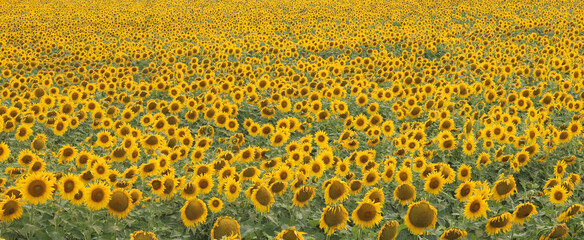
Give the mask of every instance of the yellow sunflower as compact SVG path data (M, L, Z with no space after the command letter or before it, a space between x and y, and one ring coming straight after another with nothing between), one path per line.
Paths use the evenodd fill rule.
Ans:
M154 233L150 232L145 232L141 230L140 231L132 232L134 233L130 234L131 239L129 240L158 240L158 239Z
M393 220L394 221L388 221L383 225L379 231L378 235L377 240L394 240L397 236L398 232L399 224L397 221Z
M582 212L584 212L584 206L583 206L579 204L573 204L561 213L556 219L559 222L563 222L567 221L571 218Z
M208 205L210 210L215 213L220 212L223 207L223 203L219 198L215 197L213 197L208 201Z
M551 190L550 189L548 194L550 199L550 202L554 204L562 204L566 202L568 198L568 191L562 185L558 184L559 185L555 185Z
M425 180L424 189L427 192L434 195L440 193L444 185L444 179L442 178L442 174L438 172L433 172L428 175Z
M128 216L131 210L134 206L132 199L130 194L124 190L119 188L111 191L111 197L107 205L108 212L112 215L117 218L124 218Z
M1 142L0 145L0 162L6 161L5 160L9 157L11 153L10 149L6 143L5 142Z
M321 215L319 227L324 230L325 234L329 235L333 234L335 230L340 229L345 229L348 219L348 212L341 203L340 205L336 206L326 206L323 210Z
M77 176L71 173L70 173L66 175L62 177L61 176L59 187L60 193L63 199L69 200L73 199L73 198L81 188L82 187L82 183Z
M103 182L97 182L89 185L85 190L84 194L85 198L84 201L88 208L92 210L99 210L107 207L111 197L111 191L110 187Z
M217 240L225 238L223 237L228 237L233 236L237 238L240 238L241 236L239 223L234 219L228 216L223 216L218 218L215 222L211 231L210 237L214 240Z
M430 228L434 228L437 220L437 211L430 203L425 200L421 200L421 201L410 204L404 220L408 228L411 233L416 235L420 235L424 233L426 229Z
M22 216L24 203L21 202L20 199L18 199L13 195L8 197L4 197L0 202L0 212L3 214L0 214L0 221L3 222L11 222L16 219L20 218Z
M412 184L408 183L405 183L401 184L397 187L396 188L393 193L394 197L394 200L399 202L398 203L401 205L407 205L414 201L416 198L416 192L415 188Z
M569 228L565 225L567 224L559 224L554 227L549 234L543 236L539 239L547 240L548 239L562 239L566 237L569 233Z
M261 212L269 212L269 209L271 206L275 201L272 193L267 187L262 184L259 188L252 192L251 199L256 209L260 211Z
M381 212L381 204L372 201L368 199L365 199L361 202L359 202L357 207L352 213L352 218L354 223L358 226L362 228L369 228L373 227L379 223L382 219Z
M467 234L467 232L466 231L454 228L452 228L444 231L440 238L440 240L455 240L462 239L466 238Z
M465 206L464 211L464 215L467 219L471 220L475 220L476 218L483 217L487 218L487 211L490 211L487 201L480 196L479 195L475 195L471 197L470 197L466 203Z
M524 203L517 206L516 206L515 210L513 214L513 223L515 224L519 224L523 225L524 222L534 215L537 214L536 206L530 203Z
M504 213L499 215L488 219L488 221L486 225L485 230L489 235L493 235L498 234L501 230L505 233L510 230L513 224L513 217L511 213L507 212Z
M304 240L304 237L301 235L305 234L305 232L301 232L296 230L294 226L293 226L289 228L281 231L275 238L275 240Z
M180 210L183 223L187 227L194 227L200 224L205 222L207 217L207 208L205 204L202 200L195 198L191 198L185 202L184 206Z
M501 179L495 182L492 190L491 191L491 195L490 199L494 200L498 202L499 202L514 194L516 191L516 183L514 177L511 175L509 176Z
M25 176L18 181L17 186L21 191L22 196L23 200L27 203L36 205L41 204L52 198L52 194L55 184L56 180L54 176L50 173L46 172L35 172Z
M306 186L302 186L301 188L297 189L294 195L293 200L293 205L301 208L307 206L309 201L314 197L315 188L314 187Z
M460 202L464 202L470 197L473 192L475 188L475 183L471 181L467 181L465 182L460 184L458 187L455 191L455 196Z

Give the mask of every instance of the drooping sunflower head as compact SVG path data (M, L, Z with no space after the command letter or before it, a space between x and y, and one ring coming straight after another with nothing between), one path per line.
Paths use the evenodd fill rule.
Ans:
M467 234L467 232L463 230L454 228L452 228L444 231L440 238L440 240L455 240L462 239L466 238Z
M298 188L295 193L293 199L293 205L299 207L303 207L307 206L309 201L314 197L314 193L315 189L314 187L307 186L303 186L299 188Z
M158 239L154 233L150 232L145 232L141 230L142 231L137 231L131 234L130 235L131 239L129 240L158 240Z
M275 239L278 240L304 240L304 237L301 235L305 234L305 232L301 232L296 230L294 226L293 227L286 229L282 231L277 235Z
M324 208L321 217L319 227L324 230L327 235L332 235L336 229L346 229L346 224L348 220L348 212L341 203L340 205L336 206L328 206Z
M5 222L10 222L21 217L22 216L24 203L21 202L17 197L13 195L8 197L4 197L0 203L0 221Z
M420 235L424 233L426 229L430 228L434 228L437 218L437 211L430 203L425 200L421 200L421 201L410 204L407 212L405 218L405 222L408 228L411 233L416 235Z
M275 201L272 193L267 187L262 184L252 193L251 198L252 201L257 210L261 212L269 212L269 209L271 206Z
M530 203L525 203L517 206L513 214L513 223L515 224L519 224L523 225L524 222L534 215L537 214L536 206Z
M569 228L565 225L567 224L559 224L554 227L549 234L545 236L545 239L556 239L565 238L569 233Z
M234 219L228 216L223 216L225 217L219 217L216 221L211 231L211 237L213 240L218 239L222 239L222 238L230 236L241 237L240 228L240 226L238 222Z
M505 199L510 196L516 192L516 184L515 180L512 176L508 176L508 177L500 179L501 180L496 181L493 188L491 192L491 199L500 202L500 201Z
M567 221L571 218L582 212L584 212L584 206L583 206L579 204L573 204L561 213L560 216L557 217L557 221L562 222Z
M378 234L377 240L393 240L397 237L399 225L399 223L395 220L391 221L387 221L381 228Z
M335 177L327 181L330 183L326 186L325 191L325 203L328 204L334 204L347 198L349 191L347 184L336 177Z
M485 230L489 235L493 235L497 234L501 231L506 232L512 227L513 221L513 217L511 213L507 212L504 213L499 215L488 219L488 221L486 225L486 230Z

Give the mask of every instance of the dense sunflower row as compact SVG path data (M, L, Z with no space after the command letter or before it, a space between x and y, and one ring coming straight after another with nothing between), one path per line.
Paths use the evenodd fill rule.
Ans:
M105 238L157 239L161 238L234 239L382 239L409 238L419 235L443 239L514 237L552 239L584 236L582 221L582 122L584 115L584 12L580 1L431 1L423 4L413 1L181 1L90 1L84 0L50 1L27 0L0 4L0 165L0 238ZM22 231L37 225L38 230Z

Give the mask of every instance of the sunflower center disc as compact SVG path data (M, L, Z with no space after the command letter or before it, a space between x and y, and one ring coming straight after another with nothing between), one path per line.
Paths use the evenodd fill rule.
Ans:
M122 212L126 210L128 208L130 199L124 194L121 192L116 192L112 194L112 197L109 203L109 207L115 211L118 212Z
M202 204L198 201L191 201L185 210L185 214L188 220L195 220L201 217L204 213L204 209Z
M496 228L500 228L504 227L508 224L509 220L509 218L508 217L504 217L500 216L495 219L491 221L490 220L490 225Z
M357 214L360 219L360 220L365 221L367 222L372 220L375 217L376 213L375 207L371 204L365 204L358 210Z
M31 182L28 188L28 192L34 197L38 197L42 196L45 192L46 191L46 187L45 183L41 180L35 180Z

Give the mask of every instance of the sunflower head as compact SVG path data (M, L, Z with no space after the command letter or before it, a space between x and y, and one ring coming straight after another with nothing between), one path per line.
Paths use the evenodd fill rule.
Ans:
M340 205L336 206L328 206L324 208L321 217L319 227L324 230L327 235L332 235L336 229L346 229L346 224L348 220L348 212L341 203Z
M584 206L583 206L579 204L573 204L561 213L560 216L557 217L557 221L562 222L567 221L571 218L582 212L584 212Z
M512 176L508 176L508 177L500 179L501 180L496 181L493 188L491 192L491 199L496 201L499 202L514 194L515 191L516 193L516 184L515 180Z
M537 214L536 206L530 203L525 203L517 206L513 214L513 223L523 225L524 222L534 215Z
M545 239L556 239L565 238L569 233L569 228L565 225L567 224L559 224L554 227L549 234L545 236Z
M408 183L404 183L402 184L401 184L397 187L396 188L393 193L394 197L394 200L399 202L401 205L405 205L409 204L415 200L416 198L416 192L415 188L412 184Z
M43 172L34 172L34 173L26 175L26 177L20 179L17 185L21 191L24 201L31 204L39 204L43 203L52 198L53 189L55 185L56 179L51 173Z
M10 222L21 217L22 216L24 203L17 198L13 195L12 195L8 197L4 197L0 202L0 212L2 213L0 216L0 221L5 222Z
M501 231L506 232L512 227L513 221L513 217L511 213L507 212L506 212L502 214L488 219L485 230L489 235L494 235L500 232Z
M424 233L426 229L430 228L434 228L437 218L437 211L430 203L425 200L421 200L421 201L409 204L408 210L405 217L405 222L408 228L411 233L416 235L420 235Z
M219 217L216 221L211 231L211 237L213 240L217 239L221 239L225 237L232 236L241 237L240 228L240 226L238 222L234 219L228 216L223 216L225 217Z
M124 218L128 216L130 212L134 205L130 194L124 190L119 188L112 191L110 200L107 205L110 214L118 218Z
M261 212L269 212L269 209L274 202L275 202L273 194L267 187L262 184L251 194L251 198L253 203L257 210Z
M381 204L372 201L366 198L363 202L359 202L359 204L356 209L352 213L352 218L356 225L362 228L369 228L373 227L379 223L382 219L381 212Z
M381 228L378 234L377 240L395 240L396 237L398 233L399 224L397 221L393 220L394 221L387 221Z
M452 229L445 230L442 235L441 234L440 240L455 240L462 239L466 238L467 234L467 232L466 231L454 228L450 228Z
M303 207L307 206L309 201L314 197L315 187L305 186L301 186L303 187L298 188L295 193L293 199L293 205L299 207Z
M194 227L206 221L207 215L207 207L203 201L199 199L195 198L190 198L192 199L187 200L181 209L181 217L183 224L187 227Z
M301 232L296 230L294 226L293 227L286 229L282 231L277 235L275 239L278 240L304 240L304 237L301 235L305 234L305 232Z
M154 233L150 232L145 232L141 230L142 231L137 231L131 234L130 235L131 239L129 240L158 240L158 239Z

